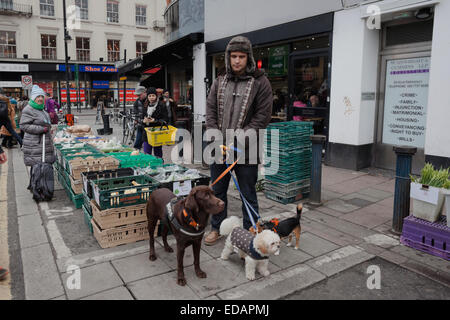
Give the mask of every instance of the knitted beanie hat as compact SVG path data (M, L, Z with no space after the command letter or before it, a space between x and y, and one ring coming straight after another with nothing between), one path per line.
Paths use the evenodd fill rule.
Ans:
M44 90L37 85L33 85L30 97L32 98L30 99L34 101L38 96L41 96L45 97L45 93Z

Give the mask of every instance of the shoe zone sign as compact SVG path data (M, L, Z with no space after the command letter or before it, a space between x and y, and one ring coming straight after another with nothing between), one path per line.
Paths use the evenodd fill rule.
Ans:
M79 72L88 72L109 73L117 73L118 69L113 66L103 65L79 65ZM65 72L66 70L65 65L63 64L58 64L57 67L57 71ZM75 70L75 66L70 64L70 68L73 73Z

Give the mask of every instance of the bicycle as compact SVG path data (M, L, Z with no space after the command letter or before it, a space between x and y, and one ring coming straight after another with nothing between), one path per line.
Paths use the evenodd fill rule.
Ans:
M135 142L134 141L136 136L136 132L138 123L137 118L135 115L130 112L125 114L123 112L119 112L119 117L121 117L122 121L126 121L123 135L123 139L122 143L130 145Z

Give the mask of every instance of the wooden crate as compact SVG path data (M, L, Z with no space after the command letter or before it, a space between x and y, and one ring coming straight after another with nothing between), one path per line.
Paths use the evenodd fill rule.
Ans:
M69 171L72 177L76 180L82 180L81 173L85 172L94 171L114 170L118 169L120 162L116 159L112 157L108 157L94 158L89 157L84 159L81 158L72 160L69 161Z
M93 233L99 244L103 248L108 248L115 247L120 245L132 243L143 240L148 240L149 238L147 222L142 222L134 224L123 226L102 230L98 225L94 217L91 221L93 229ZM157 235L158 225L155 229L155 238Z
M75 195L76 194L82 194L83 192L83 181L81 180L76 180L71 176L69 176L70 178L71 187Z
M146 208L146 203L142 204L108 209L104 210L100 210L96 202L92 199L90 202L92 214L101 229L107 229L116 227L126 225L147 221Z

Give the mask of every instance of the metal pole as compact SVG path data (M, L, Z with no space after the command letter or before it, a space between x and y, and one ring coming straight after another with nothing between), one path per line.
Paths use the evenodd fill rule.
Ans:
M323 135L312 135L310 138L312 142L312 157L311 178L310 203L314 205L321 205L321 192L322 170L322 151L323 145L327 137Z
M66 10L66 2L67 1L63 0L63 11L64 29L64 33L65 53L65 58L66 78L66 90L67 102L68 106L67 111L68 114L71 114L71 108L70 93L69 80L68 53L67 37L68 35L67 29Z
M126 113L126 80L124 80L124 86L123 103L123 110L124 116ZM123 135L125 135L126 122L124 117L123 122ZM127 51L125 48L124 53L124 63L126 63L126 55ZM118 92L119 96L119 101L120 99L120 91Z
M399 146L394 146L393 149L397 156L396 169L395 194L394 195L393 221L392 230L394 233L401 234L403 225L403 219L409 215L410 207L410 175L411 171L412 157L417 151L417 147Z

